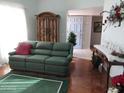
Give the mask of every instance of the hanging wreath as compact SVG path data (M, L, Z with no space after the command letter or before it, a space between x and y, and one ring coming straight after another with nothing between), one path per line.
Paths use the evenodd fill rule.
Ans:
M119 23L118 26L118 27L121 26L121 23L124 18L124 1L120 0L120 5L114 5L116 6L112 5L112 9L111 7L110 11L104 11L100 14L106 13L105 12L110 14L107 16L105 21L104 24L108 22L106 21L108 21L113 24L117 22Z

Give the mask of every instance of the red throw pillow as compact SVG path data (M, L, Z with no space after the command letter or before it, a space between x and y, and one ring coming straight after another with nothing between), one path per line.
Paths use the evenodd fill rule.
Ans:
M20 42L22 43L19 43L16 49L16 54L18 54L25 55L30 54L30 48L33 46L31 44L24 42Z

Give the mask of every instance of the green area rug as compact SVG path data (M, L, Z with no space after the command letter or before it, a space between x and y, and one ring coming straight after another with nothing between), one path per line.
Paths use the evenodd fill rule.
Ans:
M67 86L68 88L67 84L68 86L67 80L57 79L52 79L42 78L29 76L16 74L9 74L5 76L0 78L0 93L67 93Z

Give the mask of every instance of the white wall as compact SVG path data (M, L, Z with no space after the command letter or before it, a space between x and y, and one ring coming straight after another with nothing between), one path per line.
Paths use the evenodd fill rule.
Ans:
M123 51L124 49L124 30L123 32L124 28L124 20L123 20L120 27L114 27L118 25L118 22L114 24L111 25L109 24L104 25L102 29L103 30L102 34L101 43L104 43L104 41L112 42L113 43L121 47L122 47ZM109 11L112 5L115 5L119 3L121 1L119 0L105 0L104 9L105 10ZM104 13L103 20L104 21L106 19L107 13Z
M124 52L124 20L123 20L120 27L114 27L118 25L118 23L117 23L110 25L111 24L107 25L109 24L104 25L102 30L104 31L102 33L101 44L105 44L107 42L113 44L111 45L116 45L116 47L120 47ZM104 3L104 10L110 11L108 10L110 10L112 5L115 5L120 3L120 0L105 0ZM111 76L117 75L122 73L123 71L123 67L112 67L111 72ZM105 13L104 12L103 18L103 22L105 20L107 15L109 14ZM117 48L113 48L117 51L119 50Z
M65 39L66 35L66 17L68 10L79 9L87 8L92 7L99 7L103 6L103 4L104 0L86 0L88 1L84 0L0 0L0 3L13 3L22 5L25 9L26 16L27 20L28 32L28 39L31 40L36 40L36 22L35 15L45 11L50 11L60 15L61 16L60 23L60 40L61 42L65 42L66 38Z
M103 1L105 0L86 0L88 1L84 0L37 0L39 1L38 3L39 5L37 6L39 6L37 14L45 11L50 11L60 15L61 16L60 23L60 42L65 42L66 38L65 39L66 35L66 17L68 10L79 9L87 8L92 7L98 7L103 6Z
M26 19L27 23L28 37L29 40L35 40L36 38L36 31L35 16L36 12L38 8L37 5L38 5L38 1L36 0L0 0L0 4L2 4L14 6L19 7L23 7L25 11ZM9 14L8 12L8 16L9 18Z
M90 47L90 43L91 35L92 21L92 16L84 16L83 19L83 40L82 38L83 42L83 49L91 48Z
M68 11L68 15L79 15L92 16L97 16L98 14L98 17L103 10L103 6L99 7L94 7L86 8L79 10L80 9L75 10L77 9L71 10Z

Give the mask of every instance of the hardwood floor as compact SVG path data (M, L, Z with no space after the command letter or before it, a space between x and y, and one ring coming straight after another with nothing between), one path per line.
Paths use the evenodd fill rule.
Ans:
M105 93L106 89L106 77L105 73L102 73L95 69L93 69L92 64L89 60L85 60L76 58L74 58L71 65L70 69L71 69L70 79L70 83L68 91L68 93Z
M97 70L93 69L92 64L89 60L86 60L77 58L73 58L73 60L70 65L70 76L66 78L69 78L69 83L70 81L68 91L67 93L105 93L106 89L106 76L104 72L102 73ZM2 76L9 72L10 70L10 69L9 65L5 64L7 65L2 65L4 66L0 67L0 76Z

